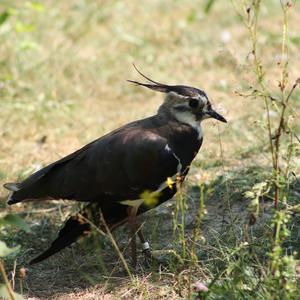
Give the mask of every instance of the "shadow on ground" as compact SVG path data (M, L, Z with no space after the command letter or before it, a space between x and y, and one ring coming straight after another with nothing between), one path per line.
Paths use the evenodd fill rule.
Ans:
M63 294L73 293L100 284L106 292L113 290L128 282L128 276L116 252L107 238L96 233L91 237L82 241L41 263L33 266L27 266L28 261L47 247L54 238L70 207L63 204L44 203L34 207L30 204L25 205L26 214L23 215L32 228L32 233L16 232L14 237L7 235L3 237L9 244L13 243L22 245L22 251L17 258L18 267L26 266L27 272L24 282L16 282L16 290L20 290L22 285L23 292L28 296L44 299L56 298ZM263 169L255 167L247 169L229 172L224 176L219 176L214 181L206 183L204 187L205 195L205 205L207 212L201 226L201 233L205 238L206 248L216 240L227 242L238 243L243 240L243 226L249 223L249 200L244 197L244 193L249 190L254 184L262 181L264 177ZM176 198L140 217L146 234L150 238L153 249L178 249L178 244L174 230L174 212L176 208ZM185 213L185 230L187 239L195 229L196 219L198 214L201 186L194 184L190 180L184 192L186 197L187 209ZM261 219L253 227L253 234L261 234L261 225L270 219L271 201L264 199ZM128 254L126 250L128 237L126 225L116 230L114 235L129 264ZM299 247L299 217L295 217L292 225L292 234L288 247L292 248ZM290 195L290 200L295 202L300 193L300 181L295 181L291 184ZM136 273L143 276L158 269L146 269L140 264ZM208 255L199 249L198 254L198 260L204 262ZM12 268L12 261L7 261L7 270ZM168 258L163 268L169 269ZM142 263L141 253L138 261Z

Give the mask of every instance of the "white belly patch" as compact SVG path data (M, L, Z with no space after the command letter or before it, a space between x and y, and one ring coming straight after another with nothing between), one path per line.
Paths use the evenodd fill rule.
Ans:
M119 202L121 204L131 206L136 207L138 208L144 201L144 199L137 199L135 200L126 200Z

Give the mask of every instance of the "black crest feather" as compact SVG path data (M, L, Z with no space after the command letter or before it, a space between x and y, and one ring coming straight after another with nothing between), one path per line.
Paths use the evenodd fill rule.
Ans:
M137 81L131 80L126 80L129 82L133 83L137 85L143 86L153 90L161 92L166 93L170 92L172 90L172 86L160 83L151 79L145 75L137 68L135 64L133 64L134 67L137 72L143 77L147 80L153 84L146 83L142 83Z
M133 64L134 67L137 72L143 77L151 83L143 83L133 80L127 80L128 82L133 83L140 86L146 87L153 90L165 93L173 92L185 97L192 97L190 98L196 97L199 95L207 97L205 93L201 90L193 87L182 85L169 85L157 82L145 75L137 68L135 64Z

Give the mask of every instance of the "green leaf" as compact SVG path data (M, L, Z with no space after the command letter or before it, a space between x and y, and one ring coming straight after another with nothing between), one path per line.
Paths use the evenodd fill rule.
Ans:
M208 0L205 5L204 10L204 11L207 15L210 11L215 1L216 0Z
M26 2L26 6L38 12L43 12L45 9L44 5L38 2L34 2L30 1L31 2Z
M7 288L5 284L1 284L0 287L0 299L9 300L11 299L11 296L10 296ZM13 294L14 300L24 300L24 298L20 294L13 292Z
M18 251L20 247L21 246L15 246L17 247L11 248L7 247L6 243L2 241L0 241L0 257L5 257L9 255Z
M0 27L4 22L5 24L5 22L8 18L10 15L8 11L5 11L1 13L0 16Z
M39 47L38 46L35 42L31 41L22 41L18 46L18 50L35 50Z
M192 23L196 21L197 19L197 12L196 10L192 10L191 12L187 17L187 21L190 23Z
M35 29L34 25L30 24L26 24L22 22L18 21L15 26L15 28L18 33L33 32Z
M0 226L3 225L8 225L15 226L25 231L26 232L30 232L30 228L26 222L20 217L17 215L13 214L9 214L0 219Z

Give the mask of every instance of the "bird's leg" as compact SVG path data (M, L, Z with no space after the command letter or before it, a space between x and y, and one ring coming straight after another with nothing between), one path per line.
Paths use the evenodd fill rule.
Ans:
M135 268L137 263L136 244L136 233L137 229L136 216L136 211L137 211L135 207L129 206L128 209L128 221L130 228L130 242L132 259L132 263L134 268Z
M142 244L142 250L144 255L145 263L146 266L150 266L152 258L152 257L149 244L145 239L143 234L140 228L138 231L138 235L140 240Z
M151 263L152 255L151 255L149 243L146 241L139 225L136 219L137 208L132 206L131 206L129 207L128 208L128 221L130 228L130 242L132 258L132 263L134 268L136 267L137 261L136 240L136 234L138 234L138 236L142 244L142 250L144 255L145 261L145 265L149 267Z

